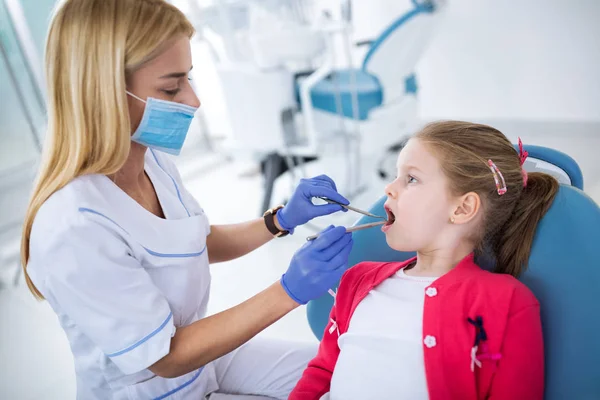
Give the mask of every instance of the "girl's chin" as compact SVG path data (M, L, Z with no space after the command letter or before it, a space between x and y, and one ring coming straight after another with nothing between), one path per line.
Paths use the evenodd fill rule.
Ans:
M409 244L404 242L399 238L394 238L394 237L393 233L390 233L389 230L386 233L386 241L389 247L396 251L403 252L413 252L416 250L415 249L408 245Z

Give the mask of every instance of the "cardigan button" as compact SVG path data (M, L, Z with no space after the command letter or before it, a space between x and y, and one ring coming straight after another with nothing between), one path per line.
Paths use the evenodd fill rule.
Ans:
M433 287L428 287L425 292L427 296L432 297L436 296L438 293L437 289Z
M432 348L436 346L436 339L434 336L428 335L427 335L424 340L424 343L427 348Z

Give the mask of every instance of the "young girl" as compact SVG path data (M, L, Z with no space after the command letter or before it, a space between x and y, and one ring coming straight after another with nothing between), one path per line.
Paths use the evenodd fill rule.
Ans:
M558 182L548 174L527 173L521 168L528 154L522 150L518 153L504 135L492 127L466 122L449 121L430 124L412 138L398 156L398 177L385 188L389 221L383 229L389 246L398 251L416 251L418 256L405 262L363 262L348 270L342 278L328 324L317 357L312 360L290 397L297 400L323 399L341 400L366 399L489 399L532 400L544 398L544 356L539 304L533 294L516 278L526 267L537 224L549 207L558 189ZM483 253L495 257L495 273L482 269L475 263Z

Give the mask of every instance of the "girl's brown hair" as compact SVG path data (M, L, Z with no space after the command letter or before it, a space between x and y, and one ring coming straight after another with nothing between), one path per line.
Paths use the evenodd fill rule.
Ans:
M415 137L430 148L439 157L443 171L449 179L451 192L458 196L471 192L477 193L482 200L483 222L480 228L475 234L474 241L478 252L482 252L484 248L490 249L496 261L496 272L517 276L526 268L528 261L537 225L549 208L559 188L556 178L544 173L529 173L526 186L522 171L520 155L509 140L498 130L489 126L461 121L444 121L428 124ZM507 192L500 196L492 173L487 161L492 160L502 174L506 184Z

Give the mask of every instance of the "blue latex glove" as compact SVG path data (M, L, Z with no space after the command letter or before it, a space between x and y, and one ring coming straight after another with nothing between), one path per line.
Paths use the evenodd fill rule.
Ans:
M352 233L347 233L344 227L335 227L330 226L323 231L318 238L313 241L308 242L295 253L287 271L281 278L281 284L289 296L299 304L305 304L309 301L317 298L324 294L340 280L342 275L348 268L348 257L353 246Z
M323 197L348 205L349 201L337 192L336 186L333 180L324 174L317 177L309 179L302 179L285 207L277 212L277 219L281 227L285 230L292 232L297 226L302 225L317 217L331 214L342 210L348 211L338 204L313 205L312 200L313 197Z

